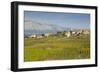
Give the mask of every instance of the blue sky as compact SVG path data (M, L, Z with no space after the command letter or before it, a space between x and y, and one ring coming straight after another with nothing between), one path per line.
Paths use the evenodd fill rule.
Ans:
M24 20L34 21L43 23L47 23L61 26L62 27L71 28L75 28L75 29L79 28L80 30L80 28L85 29L89 29L90 27L90 14L76 13L68 13L54 12L46 12L32 11L24 11Z

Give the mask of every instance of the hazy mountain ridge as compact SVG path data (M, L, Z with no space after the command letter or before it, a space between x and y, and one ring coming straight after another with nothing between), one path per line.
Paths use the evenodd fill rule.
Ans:
M51 33L57 33L58 31L62 31L69 30L69 28L66 28L52 24L44 23L42 23L34 21L25 21L24 24L24 33L25 35L38 34Z

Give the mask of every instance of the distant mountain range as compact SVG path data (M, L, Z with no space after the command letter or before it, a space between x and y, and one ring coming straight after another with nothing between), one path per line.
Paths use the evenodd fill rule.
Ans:
M38 36L38 34L51 33L55 33L63 31L67 31L71 29L69 28L67 28L56 25L52 24L44 23L32 21L25 21L24 24L24 35L29 36L27 35L37 34Z

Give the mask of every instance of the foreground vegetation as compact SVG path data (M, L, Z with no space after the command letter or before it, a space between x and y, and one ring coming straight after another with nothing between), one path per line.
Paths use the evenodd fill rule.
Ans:
M51 36L39 39L35 38L25 38L24 41L25 39L24 48L24 60L25 62L34 61L38 61L53 60L61 60L76 59L85 59L90 58L90 39L89 35L81 35L83 36L76 37L72 37L68 38L64 36Z

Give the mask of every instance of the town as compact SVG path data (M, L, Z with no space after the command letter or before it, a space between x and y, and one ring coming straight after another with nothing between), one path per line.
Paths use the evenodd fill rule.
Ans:
M36 39L40 38L43 38L51 36L64 36L68 38L73 37L78 37L82 35L89 35L90 33L89 29L78 29L80 30L76 30L64 31L60 31L56 33L52 33L38 34L34 34L24 37L27 38L38 38Z

